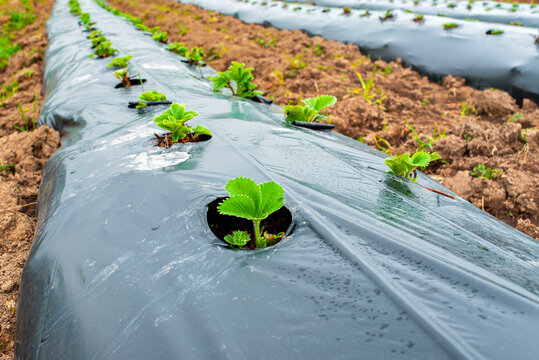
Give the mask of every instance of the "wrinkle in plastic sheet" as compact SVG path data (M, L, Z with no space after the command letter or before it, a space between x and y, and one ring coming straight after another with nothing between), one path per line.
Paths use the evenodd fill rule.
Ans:
M50 46L45 71L47 98L40 122L62 129L64 146L47 164L40 195L38 232L21 281L16 336L17 359L295 359L318 358L487 359L532 359L539 350L534 338L539 313L537 263L539 247L535 241L460 199L450 200L426 191L419 185L385 174L384 155L341 135L294 128L284 122L281 110L214 93L210 83L199 78L201 73L182 64L178 57L89 0L79 2L122 55L132 55L132 67L148 80L144 89L156 89L202 114L191 121L209 127L214 135L210 141L164 149L153 147L153 117L163 109L130 110L125 106L143 90L136 87L115 91L112 72L105 69L106 60L88 60L89 43L67 8L67 0L58 0L48 24ZM297 230L275 247L251 252L228 250L219 246L206 222L205 205L225 193L224 183L235 176L248 176L258 181L277 180L285 189L285 203L293 215ZM420 174L420 184L448 192L443 186ZM81 87L77 80L89 75L94 80Z

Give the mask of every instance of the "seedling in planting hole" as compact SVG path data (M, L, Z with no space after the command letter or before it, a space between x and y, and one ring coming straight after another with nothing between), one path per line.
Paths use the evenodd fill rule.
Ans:
M162 43L166 43L167 42L168 34L166 31L161 32L155 31L157 32L153 32L152 37L154 40Z
M93 31L92 31L88 37L90 39L98 38L98 37L102 36L102 31L100 30L95 30Z
M208 79L214 82L214 91L218 91L225 87L229 88L232 92L233 95L245 98L252 99L254 96L263 94L263 92L254 90L257 85L251 82L254 78L252 74L253 68L244 68L245 64L236 62L232 62L229 68L224 72L219 72L218 76L209 77ZM235 88L233 85L234 82Z
M360 17L369 17L371 15L369 11L370 10L366 10L363 14L360 15Z
M126 57L121 57L112 59L110 63L107 66L107 68L115 67L118 68L126 68L128 65L128 61L133 57L131 56L124 56Z
M235 231L231 234L229 234L224 237L224 240L231 245L232 248L240 248L246 245L247 243L250 239L250 234L245 231Z
M384 163L391 168L386 172L388 173L407 178L417 183L417 172L418 167L422 171L432 162L442 158L437 153L417 152L412 155L412 156L408 153L393 157L387 158Z
M70 11L73 15L78 16L82 13L80 6L77 0L69 0L68 5L69 3Z
M230 196L218 205L219 214L228 215L244 218L253 222L255 242L257 248L265 248L267 245L266 235L261 232L260 226L260 222L279 209L284 205L284 189L278 184L272 181L261 184L258 184L250 178L239 177L229 180L225 187Z
M491 179L497 176L496 175L496 174L501 172L500 170L494 169L487 167L483 164L476 165L470 173L471 176L479 177L477 178L482 177L490 180Z
M82 23L89 26L94 25L95 25L95 22L91 22L90 19L90 14L88 13L83 13L79 15L79 18Z
M293 11L298 11L302 9L301 7L295 7L294 6Z
M121 87L130 87L131 85L131 81L128 74L128 70L129 69L125 68L114 72L114 76L118 78L121 82Z
M413 20L413 22L419 23L424 22L424 18L423 14L417 14L417 15Z
M458 6L454 3L452 2L448 4L447 7L450 8L454 8Z
M504 31L502 30L496 29L492 29L494 30L489 30L485 33L488 35L500 35L504 33Z
M14 164L10 164L2 165L1 161L0 164L0 171L7 171L9 169L14 169L15 167L15 165Z
M147 106L146 102L161 101L166 101L167 99L165 95L156 91L157 90L151 90L153 91L148 91L144 92L139 96L139 100L140 100L137 106L136 107L137 109L146 107Z
M382 21L382 22L387 20L392 19L396 16L393 14L391 9L390 9L388 10L387 10L383 17L379 17L380 21Z
M112 43L109 41L104 41L106 42L101 42L95 49L94 54L89 54L89 57L92 58L96 56L100 58L106 58L111 56L115 54L118 50L114 48L112 48Z
M187 52L188 54L189 49L185 46L186 44L182 42L175 42L167 45L167 50L168 50L177 54L181 56L186 56Z
M203 66L206 64L202 61L205 56L205 55L202 49L198 47L194 47L189 51L187 52L185 56L186 56L188 60L188 64L192 65L196 65Z
M444 23L443 26L444 29L447 30L457 28L461 25L454 23Z
M523 26L523 24L517 21L512 21L508 24L515 26Z
M337 101L336 97L328 95L322 95L317 97L305 99L302 105L288 105L283 107L283 110L286 116L285 120L291 122L297 121L306 122L318 122L326 120L329 117L319 114L320 111L329 106L333 106Z
M187 126L185 123L190 120L195 116L200 115L194 111L186 111L184 104L173 103L168 110L164 111L161 115L157 116L154 120L160 128L170 131L172 134L172 138L173 142L179 142L180 140L187 139L189 135L193 141L196 141L199 135L212 135L208 129L199 125L194 128Z
M344 7L343 10L343 15L347 15L351 13L351 9L347 7Z
M92 47L93 48L95 48L102 43L108 41L107 38L101 35L97 36L96 36L91 39Z

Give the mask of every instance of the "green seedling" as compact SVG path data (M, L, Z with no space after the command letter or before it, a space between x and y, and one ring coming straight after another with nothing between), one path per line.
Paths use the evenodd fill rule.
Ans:
M382 101L386 99L385 91L382 89L377 89L376 94L372 93L375 86L374 76L377 70L379 61L377 61L374 66L366 82L360 73L356 73L361 84L362 88L348 89L347 87L347 92L350 93L363 96L366 101L371 105L374 104L378 104L381 108L385 110ZM377 99L373 99L378 95L380 97Z
M366 10L364 13L359 16L360 17L368 17L372 14L368 11L370 10Z
M152 33L152 38L156 41L163 43L165 43L167 42L168 34L166 31L160 32L157 31Z
M411 136L415 139L418 146L418 150L424 150L428 149L429 153L433 151L433 145L438 139L446 137L445 130L438 134L438 129L435 124L433 135L433 137L427 136L427 141L423 141L417 133L413 126L411 125L409 121L406 121L407 125L411 131Z
M244 231L235 231L231 234L229 234L224 237L224 240L231 245L232 248L240 248L246 245L249 240L250 240L250 236L248 232Z
M262 38L258 37L255 37L250 40L252 40L255 42L256 42L261 46L267 48L271 47L269 46L275 47L277 46L275 41L275 37L271 37L273 38L268 42Z
M294 6L293 11L298 11L302 9L302 8L298 6L299 7L295 7Z
M186 56L187 52L188 54L189 49L185 46L186 44L182 42L175 42L167 45L167 50L168 50L177 54L181 56Z
M202 66L206 64L202 61L205 56L205 54L201 48L197 47L193 47L192 49L187 52L185 56L187 57L189 66L190 65L195 65Z
M449 8L456 8L457 6L455 3L451 2L446 6Z
M424 22L424 15L422 14L417 14L415 18L411 21L418 23Z
M373 135L373 139L375 143L375 144L378 148L379 149L385 153L390 154L391 154L391 146L389 142L385 139L380 136L376 135Z
M95 30L93 31L92 31L88 37L88 38L93 40L94 39L102 36L102 31L100 30Z
M461 112L460 116L462 117L467 116L475 116L477 115L477 111L473 106L469 106L467 105L465 100L463 100L462 103L461 108Z
M234 216L253 221L255 243L257 248L265 248L267 244L266 236L261 231L260 226L260 222L281 208L284 204L284 189L278 184L272 181L261 184L258 184L250 178L239 177L229 180L225 187L226 190L230 196L218 205L218 210L220 214Z
M304 54L301 54L294 57L288 57L287 55L286 59L290 62L288 67L291 71L286 76L290 78L294 78L295 77L299 74L299 70L303 69L309 65L309 63L305 62L302 61Z
M320 57L321 56L324 54L324 51L321 45L322 44L318 44L314 47L313 51L316 55Z
M509 118L509 122L514 122L523 118L523 114L520 112L518 113L516 113Z
M0 92L0 107L3 106L6 101L12 97L18 92L20 85L17 81L17 80L13 79L12 83L8 85L3 84L1 89Z
M387 10L383 17L379 17L380 21L384 21L395 18L395 13L394 15L391 9L390 9L388 10Z
M343 15L349 15L351 13L351 9L347 7L344 7L343 10Z
M20 103L21 102L17 102L17 106L18 108L24 123L24 127L20 127L16 125L12 126L16 129L23 132L29 132L30 130L29 126L28 125L28 121ZM35 92L34 107L34 117L32 123L32 130L36 130L36 121L37 101L37 95Z
M504 31L503 30L493 29L494 30L489 30L485 33L488 35L500 35L504 33Z
M424 106L428 105L430 104L430 100L426 98L424 98L421 100L421 104Z
M79 15L79 18L80 20L83 24L91 26L91 25L95 25L95 22L91 22L90 18L90 14L88 13L83 13Z
M451 22L452 23L445 23L443 24L443 28L446 30L457 28L460 26L459 24Z
M417 183L417 171L418 167L422 171L432 162L442 158L437 153L417 152L412 155L412 156L408 153L393 157L387 158L384 163L391 168L386 172L388 173L407 178Z
M125 68L114 72L114 76L120 80L121 82L121 86L124 87L130 87L131 85L131 81L129 77L127 68Z
M80 8L79 2L76 0L69 0L68 4L69 6L69 12L76 16L79 16L82 12Z
M138 109L143 108L147 106L146 102L159 101L166 101L167 99L165 95L156 91L157 90L151 90L153 91L148 91L144 92L139 96L139 100L140 100L137 106L135 107Z
M297 121L304 122L318 122L327 120L329 118L319 113L321 111L329 106L333 106L337 101L336 97L328 95L322 95L317 97L305 99L302 103L304 105L287 105L282 108L286 116L285 120L291 122Z
M229 68L224 72L219 72L218 76L209 77L208 79L214 82L214 91L218 91L226 87L229 88L234 96L251 99L257 95L262 95L263 91L255 91L256 84L252 83L254 79L252 72L255 68L245 68L245 64L236 62L232 62Z
M519 130L519 140L525 144L527 144L528 143L527 138L527 131L530 129L526 129L522 130L523 129Z
M160 128L171 132L172 140L174 142L180 142L180 140L189 140L196 141L199 135L212 135L208 129L199 125L194 128L186 125L185 123L200 114L194 111L186 111L184 104L173 103L168 110L164 111L161 115L157 116L154 120Z
M100 44L108 41L106 37L102 36L97 36L91 39L92 48L95 48L100 45Z
M115 54L118 50L112 47L112 43L109 40L102 42L97 45L95 49L94 54L90 54L89 57L93 59L95 55L96 56L100 58L106 58L111 56Z
M2 165L1 160L0 163L0 171L6 171L11 169L11 170L15 168L15 165L14 164L10 164Z
M129 60L133 57L131 56L124 56L126 57L121 57L113 59L111 61L107 66L107 68L115 67L116 68L126 68L128 65Z
M508 24L515 26L523 26L523 24L517 21L512 21Z
M501 172L500 170L494 169L487 167L483 164L478 164L478 165L474 167L472 171L470 173L471 176L474 176L479 178L481 177L485 178L489 180L497 176L496 175L496 174Z

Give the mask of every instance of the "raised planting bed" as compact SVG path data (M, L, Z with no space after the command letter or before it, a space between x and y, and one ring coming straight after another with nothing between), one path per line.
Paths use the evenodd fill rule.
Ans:
M504 31L503 36L489 36L485 33L495 27L491 24L459 20L456 29L447 29L443 24L456 22L446 17L425 15L422 22L414 22L416 14L395 10L388 19L386 12L371 11L369 16L361 16L359 11L350 16L343 16L341 12L325 12L323 7L304 5L298 7L264 6L257 2L239 2L232 0L182 0L181 2L195 5L227 15L233 15L245 22L273 26L280 29L301 30L309 34L323 36L324 38L357 45L374 58L381 58L388 61L401 58L403 63L432 78L437 79L449 74L465 78L470 85L480 88L499 88L509 91L521 104L523 97L528 97L539 103L539 59L535 42L537 29L497 24L496 28Z
M309 2L321 7L329 8L331 12L342 13L344 8L362 10L364 11L351 11L350 16L360 14L367 10L375 10L386 11L390 9L394 10L411 11L418 14L440 16L445 16L456 19L476 20L485 22L507 24L516 23L522 26L532 27L536 28L539 27L539 6L525 3L517 4L510 2L505 3L490 1L465 1L459 0L455 1L447 0L440 1L426 0L393 0L389 1L381 0L374 1L348 0L298 0L299 4Z
M385 155L335 132L314 132L286 126L281 108L217 94L174 54L88 0L79 1L119 50L133 55L132 63L148 81L144 84L181 101L201 115L194 119L212 130L212 140L197 144L176 144L168 149L155 148L150 140L160 109L134 112L124 106L136 89L117 90L110 87L110 73L102 62L82 56L88 44L61 0L48 23L51 46L46 59L47 103L41 121L56 125L64 131L64 148L49 161L39 197L39 224L35 242L23 274L18 311L16 358L21 359L113 359L184 358L188 359L257 358L355 358L362 353L367 358L463 358L532 358L538 351L534 338L535 318L539 316L537 271L532 264L539 253L538 243L459 198L455 199L426 190L425 186L452 196L452 192L420 173L416 182L386 173ZM224 185L237 176L252 178L259 184L273 181L283 186L283 202L297 227L274 246L251 251L226 249L208 224L209 203L237 192ZM81 86L80 78L95 80Z

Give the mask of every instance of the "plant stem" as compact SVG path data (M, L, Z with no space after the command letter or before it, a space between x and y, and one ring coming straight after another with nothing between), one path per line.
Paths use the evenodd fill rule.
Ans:
M260 234L260 220L253 220L255 235L255 239L256 247L259 248L264 248L268 245L267 244L265 240Z

